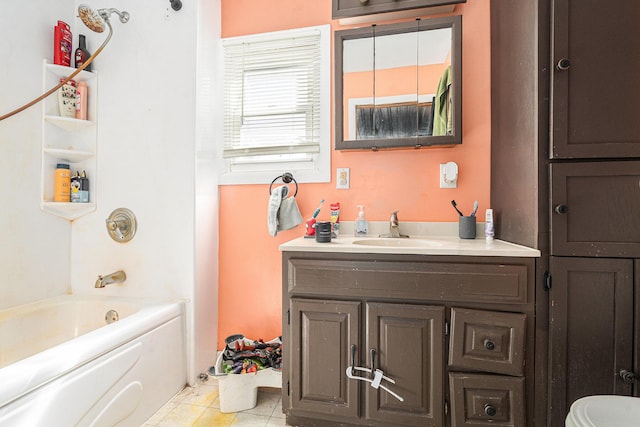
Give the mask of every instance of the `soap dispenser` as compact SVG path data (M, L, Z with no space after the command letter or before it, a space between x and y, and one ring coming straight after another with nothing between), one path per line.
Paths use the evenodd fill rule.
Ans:
M368 232L368 223L365 218L364 209L364 205L358 205L359 211L358 217L355 221L354 228L354 236L366 236Z

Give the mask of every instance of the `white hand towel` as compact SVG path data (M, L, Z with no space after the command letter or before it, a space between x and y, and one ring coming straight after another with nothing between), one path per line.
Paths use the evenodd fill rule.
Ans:
M280 208L278 214L278 231L288 230L293 228L302 223L303 220L296 201L294 197L290 197L281 201Z
M279 212L282 200L288 193L288 186L281 186L272 190L269 200L268 207L268 214L267 223L270 236L276 236L278 229L278 212Z

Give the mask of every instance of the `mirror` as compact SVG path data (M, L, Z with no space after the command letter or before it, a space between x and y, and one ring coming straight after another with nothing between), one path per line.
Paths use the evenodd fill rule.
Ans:
M385 25L378 25L335 32L335 121L336 131L335 146L336 150L353 149L371 149L461 144L461 16L440 18Z

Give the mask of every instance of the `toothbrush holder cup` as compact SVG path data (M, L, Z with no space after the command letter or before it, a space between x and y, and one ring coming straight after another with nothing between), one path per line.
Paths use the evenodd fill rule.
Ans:
M462 239L476 239L476 216L459 216L459 237Z

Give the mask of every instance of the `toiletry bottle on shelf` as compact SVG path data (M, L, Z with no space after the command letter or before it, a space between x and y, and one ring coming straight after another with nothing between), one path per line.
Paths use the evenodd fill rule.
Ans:
M79 202L84 203L88 203L89 201L89 181L87 177L86 178L86 174L85 170L83 170L80 176L79 181L80 185L79 196Z
M76 171L70 180L70 202L75 203L79 202L80 200L80 175L78 171Z
M76 119L87 120L87 91L88 93L87 83L83 81L77 82L76 97L76 116L75 114Z
M360 210L357 218L354 225L354 236L363 236L367 235L368 231L368 223L365 218L364 209L364 205L357 205Z
M70 171L69 164L58 163L56 167L55 173L54 186L54 202L70 202Z
M80 68L90 56L90 55L86 47L86 39L84 35L80 34L79 37L79 45L75 52L75 68ZM84 70L90 72L93 64L91 62Z

